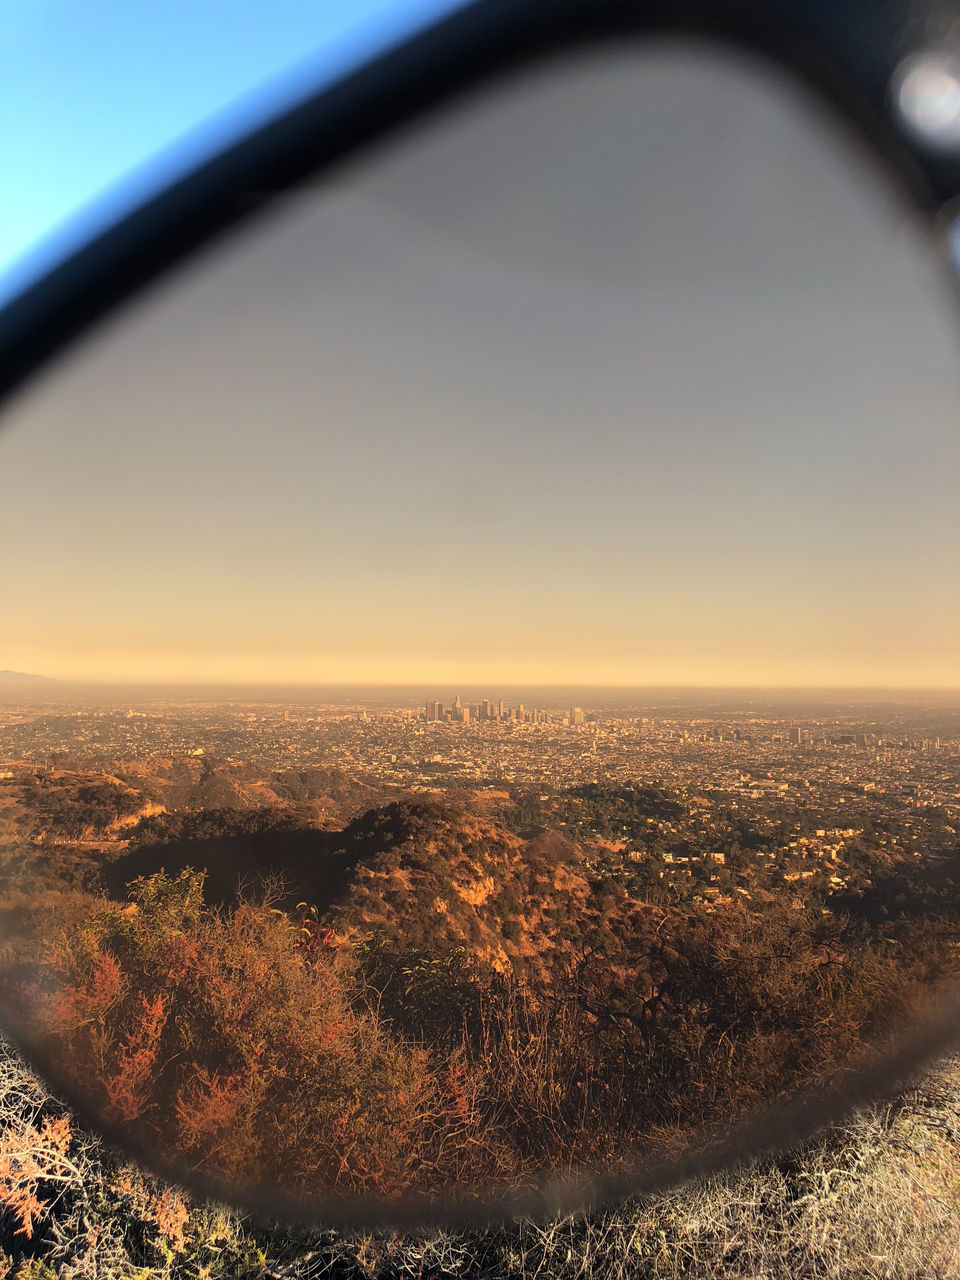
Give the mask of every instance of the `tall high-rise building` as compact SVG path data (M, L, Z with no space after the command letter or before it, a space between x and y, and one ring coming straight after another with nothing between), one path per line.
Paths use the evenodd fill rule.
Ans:
M789 742L793 745L801 745L803 741L803 730L798 726L792 726L789 731Z
M582 708L578 706L571 706L569 713L570 725L580 725L584 724L584 713Z

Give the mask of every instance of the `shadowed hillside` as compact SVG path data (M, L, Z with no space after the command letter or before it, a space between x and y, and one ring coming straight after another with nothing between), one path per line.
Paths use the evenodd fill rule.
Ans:
M142 841L118 859L102 866L101 880L108 895L125 902L131 882L162 872L174 877L189 868L205 872L204 897L210 906L230 907L241 897L260 900L267 896L279 906L291 907L305 897L324 911L343 891L352 860L349 853L335 847L336 835L297 827L274 811L251 811L246 822L215 810L176 824L177 835L164 841L150 842L148 832L142 832Z

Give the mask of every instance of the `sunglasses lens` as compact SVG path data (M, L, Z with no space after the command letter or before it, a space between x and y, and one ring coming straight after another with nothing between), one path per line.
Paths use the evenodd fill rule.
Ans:
M834 127L764 68L693 45L597 51L511 74L295 196L112 319L13 406L0 445L4 673L0 673L0 994L10 1028L82 1113L155 1164L239 1192L266 1186L297 1204L333 1196L439 1206L524 1194L579 1170L607 1176L693 1155L801 1088L835 1086L929 1009L957 967L960 564L958 333L936 252Z

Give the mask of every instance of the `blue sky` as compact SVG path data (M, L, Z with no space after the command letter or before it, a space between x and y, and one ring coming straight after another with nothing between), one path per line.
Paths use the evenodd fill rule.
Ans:
M119 0L6 0L0 12L0 303L65 252L265 114L283 107L414 29L463 4L463 0L279 0L169 0L151 5Z

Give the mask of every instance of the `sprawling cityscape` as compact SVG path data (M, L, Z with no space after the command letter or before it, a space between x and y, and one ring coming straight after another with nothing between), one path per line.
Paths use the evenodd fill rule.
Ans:
M401 689L343 700L253 701L169 698L157 693L127 705L116 696L107 705L91 705L88 698L7 701L0 713L0 794L11 800L23 782L100 771L132 781L134 762L179 759L190 764L197 778L217 776L219 787L207 792L228 804L253 805L273 802L263 786L289 771L334 768L385 795L499 790L546 819L551 798L584 784L658 786L681 802L682 815L649 818L642 834L626 823L622 832L605 831L605 839L635 861L649 856L655 835L661 873L669 880L697 872L707 898L725 857L719 836L737 818L762 828L765 856L790 858L792 879L824 872L834 886L844 883L844 849L866 839L879 850L932 856L953 846L960 821L960 706L946 698L863 700L856 695L752 694L741 707L730 692L712 696L694 691L669 697L604 694L593 703L531 693L525 700L425 698ZM345 816L319 805L310 820L322 826ZM144 810L178 803L159 793L143 796ZM203 790L179 797L184 807L204 807ZM553 824L562 829L568 820L556 815Z

